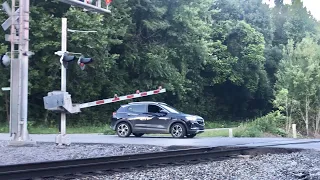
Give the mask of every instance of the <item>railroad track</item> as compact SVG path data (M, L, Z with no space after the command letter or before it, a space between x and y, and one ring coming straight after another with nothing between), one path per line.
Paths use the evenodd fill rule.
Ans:
M42 162L36 163L20 164L4 166L0 166L0 180L5 179L5 180L18 179L45 178L72 175L80 173L91 173L105 171L122 171L128 169L143 167L159 166L164 165L181 163L186 164L194 162L221 160L231 158L236 158L240 155L256 155L270 153L287 153L300 151L300 149L285 149L261 147L238 147L234 148L226 147L213 147L211 148L192 148L179 150L175 150L142 154L138 154L119 156L102 157L96 158L80 159L57 161Z

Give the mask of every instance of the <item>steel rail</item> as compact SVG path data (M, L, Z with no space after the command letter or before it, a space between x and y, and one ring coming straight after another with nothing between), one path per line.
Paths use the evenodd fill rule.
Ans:
M197 160L205 158L217 158L228 157L238 155L245 151L256 149L255 147L251 148L245 147L240 148L230 149L226 150L222 150L218 148L198 148L183 150L175 150L171 151L157 152L142 154L138 154L119 156L114 156L94 158L54 161L41 162L24 164L19 164L4 166L0 166L0 179L4 179L8 180L13 179L27 179L39 177L46 177L62 175L66 175L76 173L82 173L99 171L104 170L109 170L136 167L150 165L155 165L163 163L174 163L176 162Z

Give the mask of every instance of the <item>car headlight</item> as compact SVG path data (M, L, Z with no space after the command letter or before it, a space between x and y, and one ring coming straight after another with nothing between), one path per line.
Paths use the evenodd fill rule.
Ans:
M186 119L190 121L196 121L197 119L197 117L195 116L186 116Z

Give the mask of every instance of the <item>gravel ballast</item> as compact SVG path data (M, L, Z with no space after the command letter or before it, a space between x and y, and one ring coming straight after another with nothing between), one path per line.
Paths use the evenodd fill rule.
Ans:
M53 143L45 143L37 142L37 145L30 147L14 147L8 146L8 141L0 141L0 165L21 164L26 163L39 162L59 160L76 159L86 158L101 157L122 155L149 152L155 152L162 151L166 150L165 147L144 145L110 144L78 144L74 143L69 146L65 147L60 147Z
M320 180L320 152L314 151L303 151L301 152L286 154L274 154L257 156L252 158L233 159L222 161L217 161L195 164L176 166L170 166L158 168L140 169L134 171L130 171L122 173L110 173L105 175L95 176L94 175L81 178L81 180L154 180L197 180L201 179L208 180L206 179L243 180L292 180L297 179Z
M236 180L268 180L275 179L279 180L296 179L308 179L313 180L320 179L320 151L304 150L306 151L297 152L289 154L273 154L261 155L251 158L246 158L246 155L242 158L185 165L173 166L167 166L156 168L140 168L135 170L122 172L111 172L101 175L90 175L74 179L89 180L156 180L160 179L167 180L215 179ZM57 160L75 159L132 154L148 152L155 152L168 150L164 147L157 146L139 145L102 144L77 144L75 143L68 147L61 147L57 146L53 143L37 143L37 146L31 147L13 147L7 146L7 141L0 141L0 165L18 164L35 162L39 162Z

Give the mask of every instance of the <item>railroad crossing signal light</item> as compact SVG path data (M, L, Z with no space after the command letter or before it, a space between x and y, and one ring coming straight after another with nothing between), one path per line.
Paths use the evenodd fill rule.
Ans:
M69 62L71 62L75 60L77 58L75 56L69 55L69 54L65 52L61 58L61 63L63 63L64 67L67 68Z
M5 67L9 66L11 62L11 60L10 58L7 54L3 54L0 56L1 64L4 68Z
M76 59L75 56L69 55L67 54L69 53L64 53L62 61L66 62L70 62L75 60Z
M106 5L109 6L107 5L111 4L112 0L105 0Z
M78 59L78 62L77 62L81 69L82 70L86 69L85 68L85 65L93 62L93 59L91 58L86 58L82 56Z

